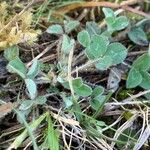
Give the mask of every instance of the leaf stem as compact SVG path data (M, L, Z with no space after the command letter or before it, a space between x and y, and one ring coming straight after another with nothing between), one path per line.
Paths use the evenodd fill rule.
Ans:
M89 67L101 59L102 58L99 58L92 61L90 59L88 62L83 65L81 65L81 66L76 68L76 69L71 72L71 74L75 74L73 73L78 72L81 70L83 70L87 68L88 67Z

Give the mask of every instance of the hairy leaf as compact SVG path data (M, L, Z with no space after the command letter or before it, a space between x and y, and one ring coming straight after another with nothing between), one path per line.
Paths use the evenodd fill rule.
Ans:
M75 41L74 40L69 38L66 34L63 34L62 44L61 51L65 54L69 54L70 51L73 47L75 43Z
M36 58L36 60L34 60L32 65L29 69L28 73L27 74L28 77L34 79L32 78L36 77L39 71L39 62Z
M37 87L35 83L32 79L25 79L26 86L28 90L30 98L33 99L35 99L37 95Z
M8 66L7 64L7 70L8 68L9 72L16 73L22 77L23 78L25 78L26 77L27 69L24 63L18 58L15 59L9 62Z
M111 62L113 62L111 57L109 56L104 56L102 59L95 64L96 68L100 70L105 70L110 67L113 63Z
M144 31L142 31L144 30L138 27L135 27L131 29L131 30L128 34L128 35L130 39L130 40L139 45L145 46L148 45L148 40L146 35Z
M59 34L57 35L62 34L63 34L63 29L60 25L56 24L56 25L49 26L46 31L48 33L53 34L57 34L55 35Z
M90 99L90 104L93 109L97 111L103 104L104 100L105 102L106 96L102 95L103 96L98 96L91 100Z
M74 89L75 93L80 96L84 97L88 96L92 94L92 90L91 87L90 87L87 85L83 84L82 86L78 87L75 86Z
M85 47L89 46L90 42L90 37L89 33L85 30L84 30L80 32L79 32L77 37L79 42L81 43L79 44L81 44Z
M6 49L5 49L4 53L4 57L9 61L11 61L19 57L19 48L17 46L13 46L11 47L10 47Z
M92 37L90 45L87 47L86 52L87 56L91 59L96 59L103 56L107 49L107 47L109 43L108 39L105 37L97 35L96 35Z
M65 33L69 33L77 27L78 27L80 23L78 22L80 21L65 21L64 23Z
M120 16L116 18L115 22L111 25L112 29L117 31L121 30L125 28L129 25L129 21L128 21L127 17L123 16Z
M111 17L115 17L114 11L112 9L108 8L104 8L106 7L102 8L103 13L104 13L106 18Z
M142 81L142 76L139 71L134 68L132 68L129 73L128 76L126 84L127 89L128 88L133 88L139 85Z
M150 89L150 74L146 71L142 71L140 72L142 76L142 82L140 84L141 87L145 89Z
M112 59L112 63L115 65L116 64L122 63L126 57L127 55L127 51L126 47L125 47L120 43L116 43L118 42L114 43L113 43L109 45L107 49L106 56L108 56Z
M104 92L104 88L102 86L98 86L95 88L94 89L91 95L92 97L96 97L102 95Z
M90 36L99 35L101 34L101 30L100 26L96 23L91 21L92 22L86 22L86 31L88 32Z

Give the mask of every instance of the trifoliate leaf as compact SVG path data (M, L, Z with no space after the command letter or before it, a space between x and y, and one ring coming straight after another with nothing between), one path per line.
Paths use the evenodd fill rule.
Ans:
M128 35L130 39L130 40L139 45L145 46L148 45L148 40L146 35L144 31L142 31L144 30L138 27L135 27L131 29L131 30L128 34Z
M7 70L8 68L9 72L16 73L22 77L23 78L25 78L26 77L27 69L24 63L18 58L15 59L9 62L8 66L7 64Z
M35 99L37 95L37 87L35 83L32 79L25 79L26 86L28 90L30 98L33 99Z
M8 47L10 48L5 49L4 53L4 57L9 61L16 59L18 56L19 58L19 48L16 46L11 46L13 47Z
M84 30L80 32L79 32L77 37L80 44L81 44L85 47L89 46L90 42L90 37L89 33L85 30Z
M116 64L122 63L126 57L127 55L127 51L126 47L125 47L120 43L116 43L118 42L110 44L107 48L107 51L105 55L110 57L112 59L112 63L115 65Z
M101 36L96 35L92 37L90 45L87 47L86 52L87 56L91 59L96 59L103 56L107 49L107 47L109 43L108 39L106 37L102 36Z
M59 34L57 35L63 34L63 29L60 25L56 24L56 25L49 26L46 31L47 33L54 34Z
M96 35L100 35L101 33L101 29L97 23L90 21L92 22L86 22L86 30L89 34L91 36Z
M142 81L142 76L138 70L134 68L132 68L129 73L128 76L126 84L127 89L128 88L133 88L139 85Z
M33 78L37 76L35 75L37 75L39 71L39 66L40 68L39 63L39 61L38 60L34 60L32 65L29 69L29 70L27 74L28 77L33 79Z

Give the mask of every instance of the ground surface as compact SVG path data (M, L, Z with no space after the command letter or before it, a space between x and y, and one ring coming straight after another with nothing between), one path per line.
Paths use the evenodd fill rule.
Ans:
M56 150L60 149L77 150L93 150L97 149L108 150L118 150L122 149L127 150L146 150L150 149L150 128L149 124L150 104L149 105L150 79L149 71L150 63L150 49L149 45L150 35L150 4L149 0L111 0L105 1L99 0L87 1L81 0L77 1L61 0L56 1L52 0L44 0L22 1L21 0L5 1L1 0L0 9L0 48L0 145L0 149L38 149L43 150L47 149ZM111 9L105 9L106 7Z

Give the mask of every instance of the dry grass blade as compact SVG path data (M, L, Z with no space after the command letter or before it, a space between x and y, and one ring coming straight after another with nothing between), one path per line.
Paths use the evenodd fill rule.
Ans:
M89 2L83 2L70 4L59 8L59 9L56 10L54 14L56 13L57 14L65 14L75 9L80 8L86 8L99 7L103 7L118 8L123 8L125 10L138 14L147 18L150 18L150 15L143 12L127 6L132 5L133 5L140 2L140 3L144 1L142 0L129 0L125 2L122 2L121 4L109 2L104 2L106 1L100 2L95 1Z
M52 117L58 120L67 124L75 126L79 126L79 122L75 120L71 119L69 119L62 117L58 114L52 113L51 111L51 115L54 116Z
M113 138L114 141L118 139L118 138L122 133L123 131L132 126L133 122L137 119L138 115L139 114L134 114L130 119L125 122L122 126L118 128ZM113 143L112 141L111 146L113 149L116 143L114 142Z
M147 126L143 133L141 137L137 142L134 147L133 150L140 150L141 148L145 143L148 139L150 135L150 127L148 126Z

